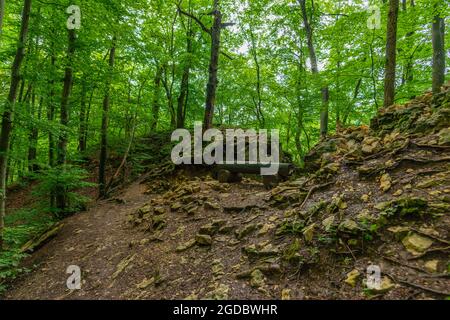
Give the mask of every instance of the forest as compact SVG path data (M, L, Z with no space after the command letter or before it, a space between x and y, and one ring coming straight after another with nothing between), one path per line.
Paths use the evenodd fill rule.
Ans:
M448 0L90 0L0 0L0 111L2 115L0 139L0 297L16 299L101 299L380 299L449 298L450 203L450 78L447 72L450 49L445 32L450 9ZM193 130L198 121L206 129L278 130L282 161L294 169L275 182L239 166L236 173L215 175L210 166L176 165L170 161L172 131L179 129ZM383 276L377 288L368 287L364 277L368 263L380 260ZM65 285L74 264L83 276L75 289ZM105 279L92 275L93 267L102 269ZM248 284L244 290L237 289L242 281Z

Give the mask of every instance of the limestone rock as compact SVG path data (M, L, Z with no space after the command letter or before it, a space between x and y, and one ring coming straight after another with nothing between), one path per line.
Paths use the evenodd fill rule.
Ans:
M441 130L438 134L439 138L439 145L445 145L450 144L450 126L449 128L445 128Z
M235 229L236 227L232 225L226 225L222 227L218 230L219 235L220 234L228 234L232 233Z
M314 232L316 225L315 223L307 227L303 230L303 234L306 242L311 242L313 240Z
M197 244L204 246L211 246L212 244L212 237L208 235L201 234L197 234L195 239Z
M197 241L195 240L197 239L192 239L180 245L176 248L176 252L182 252L187 250L195 245Z
M207 299L220 300L228 300L229 288L227 285L223 284L217 284L214 289L207 294L205 298Z
M427 261L424 266L425 266L425 270L426 270L431 273L436 273L438 272L439 260L429 260L431 261Z
M363 153L367 154L371 154L373 153L379 148L380 144L378 139L373 137L367 136L362 143L362 147L361 149Z
M218 227L213 225L214 224L208 224L203 226L202 226L199 231L199 234L212 236L218 231Z
M381 281L380 285L378 287L370 288L369 287L369 292L372 294L382 294L386 293L394 288L395 288L395 284L393 283L389 277L386 276L382 278Z
M259 236L263 236L265 235L272 230L275 226L272 224L264 224L258 232L257 235Z
M264 286L265 284L265 278L263 274L259 269L255 269L251 274L250 285L254 288L259 288Z
M340 224L338 229L343 232L353 233L357 233L359 230L359 228L356 222L350 219L346 219Z
M356 269L353 270L347 274L347 277L345 281L344 282L349 285L353 287L355 287L358 279L360 277L361 273Z
M291 300L291 290L289 289L283 289L281 295L281 300Z
M388 191L391 188L392 184L392 180L389 174L385 173L387 174L382 175L381 179L380 180L380 189L384 192Z
M220 208L219 204L218 204L214 202L209 201L205 201L204 203L204 207L209 210L219 210Z
M144 290L145 289L154 283L155 281L154 277L153 277L149 279L145 278L142 282L137 285L137 288L140 289Z
M358 221L362 222L369 221L372 219L372 215L371 217L370 212L368 209L363 209L357 216Z
M331 216L322 221L322 225L323 225L325 231L329 232L330 231L332 226L333 226L335 219L335 217L333 216Z
M236 231L236 238L239 240L243 239L245 237L250 234L254 232L258 227L256 224L248 224L242 229L238 231Z
M395 237L397 240L401 240L408 234L410 230L408 227L399 226L395 226L393 227L389 227L387 230L392 233L393 233Z
M433 242L432 240L428 238L415 233L411 233L411 234L405 237L402 241L402 242L405 247L411 254L415 255L419 255L426 251L426 250L432 246Z

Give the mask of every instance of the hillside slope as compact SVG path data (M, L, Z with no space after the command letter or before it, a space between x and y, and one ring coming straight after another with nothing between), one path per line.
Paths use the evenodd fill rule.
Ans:
M162 175L148 175L145 183L135 183L113 200L100 202L87 212L69 218L58 236L29 259L27 265L36 265L35 270L12 285L4 298L49 299L354 299L414 299L445 298L450 296L449 265L450 237L450 90L444 87L442 94L434 98L428 93L403 105L396 105L380 111L369 127L350 128L320 143L306 158L305 174L270 191L265 190L259 181L247 178L240 184L222 184L212 180L207 172L190 168L181 169ZM70 291L66 288L66 267L77 264L82 270L82 290ZM381 288L369 290L364 283L368 266L378 266L383 274Z

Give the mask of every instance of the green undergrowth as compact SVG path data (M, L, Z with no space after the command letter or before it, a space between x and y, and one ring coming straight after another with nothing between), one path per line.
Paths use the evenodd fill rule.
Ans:
M4 248L0 253L0 294L6 289L6 282L15 278L19 275L30 270L20 266L21 260L27 256L27 254L21 251L21 247L28 241L41 233L50 227L57 220L50 214L44 213L37 209L30 209L24 208L9 214L5 217Z

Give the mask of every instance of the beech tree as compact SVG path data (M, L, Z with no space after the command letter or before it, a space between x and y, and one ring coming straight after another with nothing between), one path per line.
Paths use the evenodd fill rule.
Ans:
M398 20L399 4L399 0L389 0L389 9L387 30L386 51L385 79L384 84L384 106L387 107L393 104L395 99L396 66L397 46L397 28Z
M16 102L18 90L21 74L20 75L23 60L25 55L25 46L27 42L28 31L30 18L32 1L30 0L24 0L22 14L20 32L15 57L11 69L11 79L9 93L5 105L2 117L0 140L0 250L3 246L4 219L6 207L6 181L8 157L14 109Z
M445 35L445 19L438 14L434 16L432 27L433 58L432 86L433 93L439 93L443 84L445 80L445 71L446 67L445 62L445 43L444 39Z

